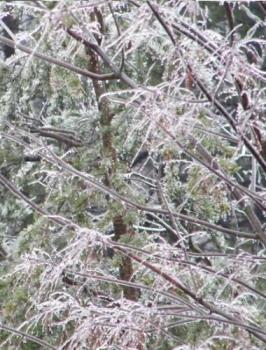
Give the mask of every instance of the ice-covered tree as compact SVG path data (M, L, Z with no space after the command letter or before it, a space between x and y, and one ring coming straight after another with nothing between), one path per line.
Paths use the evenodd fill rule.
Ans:
M1 347L8 349L180 349L262 349L266 342L265 322L266 166L265 90L265 30L266 8L264 2L206 2L173 0L143 1L73 0L41 1L2 1L0 23L0 117L1 122L0 177L1 190L0 218L1 245L0 254Z

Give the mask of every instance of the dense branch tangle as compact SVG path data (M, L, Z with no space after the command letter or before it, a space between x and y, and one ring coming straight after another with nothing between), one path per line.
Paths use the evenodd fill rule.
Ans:
M175 23L172 16L168 22L153 1L139 4L135 1L129 1L129 9L123 9L119 15L114 3L102 4L93 8L87 3L89 10L78 2L66 13L75 21L73 26L64 25L60 28L66 36L63 45L75 45L86 50L87 69L82 69L71 63L41 53L41 48L33 49L0 35L0 42L51 64L59 66L92 81L93 95L84 95L84 100L92 101L91 106L98 119L101 142L99 155L105 167L100 180L91 175L83 163L76 166L70 163L68 155L86 152L87 143L52 125L31 128L30 133L17 126L13 129L11 125L2 134L3 138L37 155L41 161L41 166L58 173L60 169L72 186L76 186L74 180L78 179L83 184L73 190L79 192L92 188L103 194L106 211L117 201L119 212L110 216L115 235L102 240L96 270L89 271L95 253L90 245L79 261L70 260L80 251L74 251L84 235L91 235L92 231L84 229L72 215L53 215L52 200L48 199L49 210L45 210L46 202L37 204L16 185L16 177L9 179L9 174L0 174L0 183L39 214L47 218L56 232L71 230L73 235L67 247L54 250L43 266L48 276L65 263L61 277L49 290L43 306L70 295L75 295L78 304L96 315L95 325L98 333L94 345L101 346L97 341L104 341L114 327L116 336L109 337L119 343L137 328L139 344L135 344L131 338L126 346L144 349L146 335L156 330L167 333L171 340L176 340L175 326L196 321L218 322L226 325L225 335L230 334L230 326L244 330L265 343L265 333L257 320L252 323L249 311L240 321L236 315L236 304L239 296L239 305L247 290L255 301L266 298L259 285L261 260L255 259L257 253L266 239L264 228L256 213L257 208L265 210L265 203L261 194L238 184L228 170L210 150L191 127L184 137L176 129L176 116L169 113L164 121L164 102L169 102L168 95L174 85L193 96L193 100L200 103L201 95L209 101L208 107L224 118L233 133L235 151L242 142L262 169L266 169L265 160L257 147L245 133L240 133L234 116L227 111L225 102L210 90L187 58L186 53L174 36L178 33L189 38L205 49L215 60L229 69L222 51L214 40L208 39L180 9L180 21ZM203 217L189 206L193 191L186 195L184 202L179 205L172 198L168 171L171 164L178 164L180 159L188 162L192 169L203 168L209 178L215 176L215 183L225 185L222 193L238 201L238 206L246 211L250 226L246 232L216 224L212 215ZM120 137L114 128L121 113L121 121L139 132L136 143L129 152L131 157L145 147L149 148L148 156L153 160L154 175L148 178L155 185L148 188L149 197L141 200L141 193L135 191L134 179L129 181L121 169L129 161L120 155L125 137ZM148 59L150 43L147 36L147 44L133 47L141 30L147 30L152 38L160 38L159 43L170 51L169 38L183 67L169 67L174 71L185 72L195 85L185 89L182 77L171 80L171 73L159 74L160 82L150 86L152 67L141 76L141 63L157 66ZM108 325L97 320L110 311L115 315L116 308L134 318L141 314L147 325L143 331L132 321L129 326L119 317ZM221 232L229 242L219 247L220 252L197 247L191 240L203 234L221 239ZM253 250L251 268L246 261L247 271L241 269L243 260L236 258L233 272L227 270L226 258L234 253L237 258L241 249ZM178 145L177 153L158 160L156 153L170 145ZM244 91L237 74L231 73L240 92L240 101L245 110L252 108L244 99ZM130 195L123 195L115 180L118 175L122 177ZM212 291L205 277L206 272L217 283L220 293ZM97 281L108 303L90 285L92 281ZM127 213L133 209L137 217L135 225L127 221ZM113 260L104 254L104 244L115 253ZM234 30L231 8L227 7L230 29ZM71 335L66 346L81 346ZM161 7L171 11L174 2L163 2ZM123 18L124 10L134 14L134 19ZM124 94L125 98L116 103L112 96ZM116 108L119 103L129 113L128 122L121 108ZM245 65L246 74L254 74L253 67ZM172 177L175 185L187 189L186 182L181 184ZM58 149L50 144L50 139L60 142ZM148 316L149 307L159 320ZM188 103L181 113L185 114L192 105ZM40 289L45 288L45 278L41 278ZM56 10L62 10L57 6L51 16L59 15ZM215 62L208 64L215 70L218 66ZM145 171L145 164L134 173ZM236 37L231 35L231 46L235 43ZM161 229L160 234L156 233L155 224ZM146 222L143 213L151 214ZM125 129L132 138L135 133ZM117 290L111 288L118 285L123 287ZM134 237L140 238L141 243L135 242ZM103 283L111 284L110 291ZM69 307L69 315L76 308ZM165 63L170 61L165 52ZM139 124L143 126L143 130L136 129ZM93 302L99 309L95 313ZM165 330L170 325L174 331ZM115 53L116 49L121 53L121 57ZM263 75L259 75L258 80L263 80ZM135 21L140 28L133 27ZM112 33L108 27L116 28ZM120 258L119 264L112 262ZM92 299L86 295L88 289ZM219 88L224 86L222 79ZM218 305L221 300L225 306ZM56 34L58 28L52 28ZM249 284L244 278L250 278ZM256 247L249 242L256 242ZM36 135L45 138L40 140Z
M102 129L102 156L105 161L109 161L111 165L106 170L104 177L104 184L108 187L113 187L112 177L116 174L117 158L117 154L114 145L112 130L112 121L114 114L108 100L104 95L107 91L106 85L102 82L93 79L93 85L100 116L100 125ZM84 42L77 34L67 27L67 32L75 39L80 41L85 45L86 43L86 51L88 55L89 66L89 70L94 72L95 74L99 74L101 68L100 59L100 50L97 49L101 43L101 37L97 35L92 36L97 44ZM124 235L128 234L129 229L121 214L116 214L113 219L113 224L115 236L115 239L118 240ZM127 257L123 257L120 267L120 274L121 278L127 281L131 279L133 274L133 268L131 260ZM105 25L103 15L100 9L95 8L90 16L92 21L96 21L100 28L101 36L105 36ZM136 289L129 287L124 287L125 297L132 300L138 300L138 292Z

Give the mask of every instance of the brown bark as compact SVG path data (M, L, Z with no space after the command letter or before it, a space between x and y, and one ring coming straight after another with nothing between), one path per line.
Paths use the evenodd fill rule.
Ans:
M104 183L107 186L111 188L113 175L116 173L117 155L116 150L113 144L112 122L114 114L110 107L109 101L105 97L101 97L107 92L105 81L92 80L99 111L102 141L102 158L110 160L110 165L105 174ZM115 240L119 239L129 231L128 227L121 215L118 215L113 218L113 224L115 235ZM133 273L133 267L131 259L128 257L122 257L122 262L119 270L121 279L128 281L131 280ZM94 73L101 74L101 66L99 58L96 52L86 46L86 49L89 60L88 69ZM137 289L125 286L123 288L125 298L132 300L137 300L139 296L139 293ZM104 21L101 12L96 7L91 15L91 20L99 22L102 33L104 34ZM95 38L99 45L101 38L95 37ZM70 35L72 30L67 30Z

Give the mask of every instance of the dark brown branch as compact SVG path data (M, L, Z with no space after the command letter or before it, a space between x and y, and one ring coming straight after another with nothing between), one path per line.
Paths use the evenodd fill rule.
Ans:
M13 193L17 198L21 199L25 202L33 209L38 213L46 217L50 220L58 224L63 225L69 224L73 227L73 223L72 223L68 220L64 218L54 216L49 213L45 210L40 207L32 201L26 196L14 185L0 173L0 184Z
M221 113L229 123L235 132L239 134L234 120L231 116L221 104L216 100L218 99L213 98L207 89L204 85L196 75L193 70L190 64L187 62L187 68L189 72L200 89L205 95L212 104L213 102L215 106ZM261 166L266 174L266 162L261 155L251 143L245 135L241 134L239 136L243 141L245 145ZM161 16L158 12L154 7L150 5L151 9L158 20L166 31L174 45L177 45L172 35L164 21ZM180 50L179 48L180 54L182 54Z
M80 68L76 67L69 63L46 55L41 53L39 53L32 49L21 44L15 42L0 35L0 42L4 43L4 44L14 48L16 48L24 52L32 55L37 58L38 58L55 65L60 66L78 74L85 76L94 80L107 80L116 79L118 78L113 75L115 74L96 74Z
M214 305L207 302L200 296L199 296L186 287L178 280L162 270L158 267L152 264L145 259L140 258L140 257L129 252L125 249L120 247L114 247L114 249L119 251L130 258L144 266L151 271L160 276L176 288L181 291L186 295L205 308L210 312L221 316L228 320L235 322L238 322L238 326L245 329L252 334L257 338L265 342L266 342L266 332L262 330L257 328L241 322L234 317L228 314L220 309Z
M264 15L265 18L266 16L266 2L264 1L258 1L256 2L262 11Z
M162 256L154 252L152 253L142 248L137 248L128 244L124 244L119 242L110 242L111 245L114 249L116 245L118 247L124 248L130 251L134 251L139 253L144 254L154 259L158 259L160 260L177 262L183 265L189 265L207 272L212 274L216 276L220 276L227 280L232 281L242 286L260 296L264 299L266 299L266 294L265 294L243 281L238 278L232 277L232 275L218 271L216 271L209 266L199 264L189 261L185 255L183 251L177 250L177 249L172 252L177 256L181 256L184 255L186 260L181 258L175 257ZM186 251L186 255L190 257L193 256L208 256L208 254L195 254L187 252ZM225 253L223 256L228 257ZM251 258L257 258L256 256ZM229 254L228 258L231 256Z
M100 46L89 41L82 37L81 35L70 28L67 28L66 30L68 34L74 38L78 41L82 43L89 49L93 51L98 55L99 55L105 64L111 68L116 79L120 79L125 83L132 88L136 88L139 86L123 72L120 71L120 68L116 67L105 53Z
M41 157L38 155L25 155L23 158L24 161L27 162L37 162L41 161Z
M202 92L203 92L210 102L213 102L215 106L221 113L229 123L233 129L239 136L240 139L242 139L245 145L258 162L262 168L265 173L266 173L266 162L259 152L256 149L251 143L249 139L243 134L241 132L239 135L238 129L234 120L222 105L216 100L218 99L213 99L210 93L204 85L196 76L193 72L192 74L193 78L199 87ZM192 70L192 68L188 65L189 70L193 71Z
M233 32L234 28L234 17L232 9L232 4L225 1L224 3L225 11L228 21L229 25L230 33L231 31L230 38L230 44L232 48L234 41L234 36L235 36Z
M40 136L54 139L71 147L80 147L83 145L81 141L72 136L74 134L70 133L60 132L52 131L48 130L50 129L40 128L34 128L30 131L33 133L38 133Z
M224 63L225 61L223 55L223 48L217 46L196 29L192 26L183 21L180 17L178 20L178 24L173 23L171 24L175 31L176 32L180 33L189 38L195 42L196 42L210 53L214 55L219 61L219 62ZM256 72L256 77L264 82L266 81L266 74L262 71L260 71L258 75ZM153 12L157 12L157 14L159 14L157 10L156 11L154 7L152 9ZM170 30L167 27L165 23L164 25L167 29L167 34ZM253 72L251 66L250 69L251 73L255 74L254 70ZM134 5L138 7L137 3ZM173 38L173 36L172 35L171 42ZM160 19L160 24L161 22L161 17ZM156 18L158 18L157 15Z
M6 325L0 324L0 329L10 333L15 334L24 338L37 344L38 344L44 348L45 349L49 349L56 350L58 349L49 344L45 341L41 339L29 334L22 331Z
M153 294L156 294L161 295L175 301L183 303L188 306L192 309L195 309L191 303L178 297L174 294L170 292L165 292L161 290L153 288L143 284L129 281L127 281L113 277L105 276L95 272L96 273L82 273L74 271L69 269L65 269L65 272L75 276L85 277L91 279L93 279L109 283L111 283L134 288L141 290L145 290L149 291Z
M111 4L110 2L108 5L114 21L117 31L118 37L121 37L121 33L120 29L119 24L116 17ZM119 70L121 73L124 67L125 59L125 57L124 48L122 48L121 53L121 62Z
M190 64L187 62L187 68L190 74L199 87L202 92L203 92L210 102L213 102L216 107L226 119L229 123L235 132L238 133L238 130L234 120L231 116L217 99L212 97L202 82L196 76ZM266 210L266 206L261 201L261 199L257 200L251 192L239 187L239 185L233 185L232 181L222 174L222 173L217 166L210 164L203 163L202 160L197 157L187 150L185 150L186 153L203 165L213 173L223 179L229 188L233 189L237 187L239 189L243 192L247 194L264 210ZM266 173L266 162L262 156L257 151L250 142L245 135L241 133L239 136L263 169ZM257 217L249 207L249 217L253 227L258 234L263 243L266 245L266 235ZM154 14L169 36L173 44L176 46L176 43L165 22L161 16L155 8L148 2L148 3ZM184 149L180 142L179 143L173 135L172 137L170 132L161 125L161 129L162 128L173 138L174 138L181 149ZM182 57L182 52L179 47L179 52ZM237 197L239 197L239 193L237 191Z
M30 127L30 131L33 132L34 130L38 130L52 132L64 134L71 135L74 137L75 135L76 134L72 131L67 130L59 128L47 126L45 127L36 128L34 127Z
M112 122L114 115L112 108L107 98L102 96L107 92L108 85L97 81L93 81L94 92L95 92L100 117L99 121L102 128L102 153L105 159L109 160L110 164L105 172L104 184L108 187L112 187L112 181L113 177L116 173L117 159L117 152L114 145L112 127ZM84 39L80 35L69 28L67 32L73 37L84 44L89 58L89 69L95 73L99 73L100 67L100 58L110 66L109 60L103 52L100 46L101 38L105 33L105 26L102 12L95 7L90 16L92 20L97 20L98 24L100 25L101 37L94 35L96 42L97 40L98 45L92 43ZM128 226L125 222L124 217L120 214L116 214L113 219L114 239L117 240L129 232ZM123 257L119 269L120 278L127 281L131 280L133 273L133 267L131 259L127 257ZM125 298L137 301L139 296L139 291L134 288L124 286L123 289ZM117 72L113 69L116 74Z
M170 30L163 19L162 18L159 14L157 10L155 9L154 5L151 4L150 1L147 1L148 6L150 7L152 11L155 16L166 32L174 45L176 44L175 40Z
M151 212L168 216L169 214L168 210L165 210L157 208L148 207L139 204L121 195L115 191L102 184L93 178L88 176L84 173L79 171L68 164L54 154L53 153L53 157L57 160L57 166L59 166L73 174L75 174L83 179L101 191L108 194L113 198L119 201L124 203L129 206L146 212ZM258 239L258 235L252 235L238 231L229 229L224 227L213 224L200 219L194 218L190 216L173 212L172 211L172 215L181 219L185 221L191 222L197 225L202 225L211 229L217 230L218 232L222 232L241 237L245 238L254 239ZM54 163L46 157L49 162Z
M81 178L100 191L107 194L112 198L127 205L128 207L135 208L144 212L162 214L168 217L169 211L157 208L148 207L140 204L133 201L128 198L121 195L117 192L94 179L93 177L72 167L71 165L65 162L60 158L50 151L53 157L49 157L45 154L39 151L40 156L45 160L50 163L75 175ZM238 237L242 238L258 240L259 239L258 235L255 235L227 228L222 226L216 225L200 219L183 214L172 212L173 216L185 221L193 223L196 225L206 227L215 231L221 232ZM2 136L15 142L25 147L29 146L21 140L14 136L8 135L1 133Z
M241 321L235 320L227 320L223 318L215 316L209 315L208 316L204 315L187 315L189 314L182 315L177 309L177 312L163 312L162 314L165 316L173 316L180 317L180 318L184 317L184 319L176 321L176 322L169 323L163 327L168 329L173 327L178 326L191 322L193 322L193 320L202 320L219 322L225 324L234 325L238 327L243 328L243 323L242 325ZM257 332L262 334L266 334L263 330L253 326L249 325L245 325L245 329L250 332ZM154 329L150 329L146 332L153 332L157 330L157 328L152 328Z

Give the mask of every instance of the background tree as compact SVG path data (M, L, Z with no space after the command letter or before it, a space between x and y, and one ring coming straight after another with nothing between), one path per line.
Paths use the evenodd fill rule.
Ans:
M0 155L1 215L1 335L2 347L10 349L131 349L262 349L266 342L265 321L265 210L266 135L265 124L265 23L266 9L263 2L248 4L237 2L214 3L190 1L70 1L5 1L1 3L0 42L2 47L0 84L1 148Z

